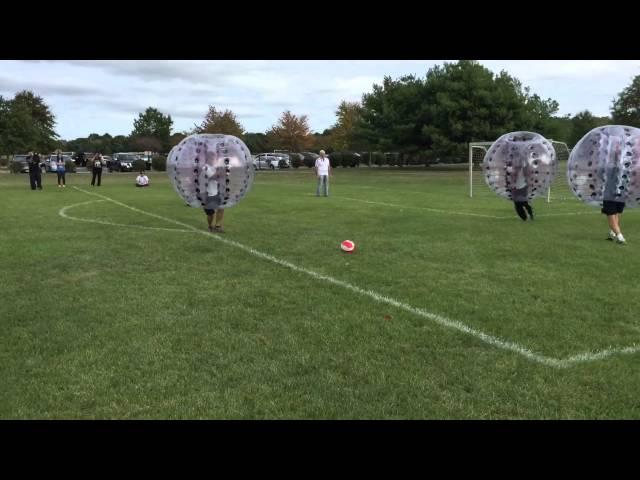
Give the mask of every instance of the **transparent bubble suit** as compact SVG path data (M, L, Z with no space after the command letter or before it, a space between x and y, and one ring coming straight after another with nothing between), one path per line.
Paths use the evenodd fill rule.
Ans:
M217 208L230 208L237 204L250 190L254 177L254 169L251 155L244 142L234 136L219 134L194 134L184 139L171 150L167 159L167 173L175 190L182 199L192 207L207 207L210 199L215 195Z
M485 180L490 189L500 196L512 200L528 201L545 194L557 171L557 159L555 150L550 142L541 135L533 132L520 131L504 134L495 141L485 155L483 162L483 170Z
M625 202L627 207L637 207L640 202L640 129L628 126L610 125L595 128L586 134L572 149L567 166L567 181L572 192L581 200L591 205L600 205L603 200Z

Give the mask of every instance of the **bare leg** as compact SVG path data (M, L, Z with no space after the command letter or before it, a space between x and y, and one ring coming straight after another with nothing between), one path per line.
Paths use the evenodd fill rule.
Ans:
M213 221L215 213L215 212L211 214L207 214L207 218L209 230L212 230L213 226Z
M617 235L621 233L620 231L619 224L618 214L613 214L615 215L608 215L607 218L610 229Z
M223 225L224 209L218 209L216 213L216 227L222 229Z

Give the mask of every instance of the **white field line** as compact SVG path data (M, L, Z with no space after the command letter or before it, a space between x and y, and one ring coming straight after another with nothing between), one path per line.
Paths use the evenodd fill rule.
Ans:
M500 219L512 219L516 216L497 216L485 214L480 214L468 212L461 212L449 210L429 208L427 207L419 207L406 205L372 201L347 197L337 196L333 198L337 198L365 203L385 206L406 209L417 209L430 211L438 213L457 215L469 216L489 218ZM536 217L561 216L565 216L589 214L599 213L600 212L586 211L584 212L572 212L560 213L540 214L536 214Z
M341 196L331 195L333 198L337 198L384 206L389 207L415 209L430 211L436 213L457 215L497 219L503 220L516 218L513 216L498 216L486 214L481 214L469 212L461 212L443 209L439 209L396 204L385 202L378 202ZM597 214L600 210L596 211L590 211L551 213L547 213L537 214L536 217L566 216L585 215ZM261 182L257 185L278 186L282 185L291 186L302 186L309 187L302 184L297 184L278 182L271 183ZM402 193L424 194L429 192L409 191L402 190ZM363 186L358 186L358 188L368 188L375 189L375 187ZM312 193L308 193L304 196L316 196Z
M64 207L59 210L59 215L70 220L114 226L144 229L167 231L186 232L191 233L191 230L171 228L153 227L129 224L123 224L93 219L74 217L65 213L70 209L84 205L108 201L106 200L91 200L93 201L84 202Z
M442 326L468 334L486 343L501 349L516 353L531 361L555 368L565 368L581 363L604 359L614 355L627 354L632 354L640 351L640 345L633 345L626 347L614 348L598 351L581 353L564 359L550 357L536 353L519 344L490 335L468 326L464 323L441 316L399 301L393 298L379 294L371 290L367 290L352 284L293 264L257 250L243 244L197 228L179 221L141 210L105 196L76 187L72 187L77 190L89 195L95 196L136 212L174 224L185 228L186 231L201 234L242 250L261 259L269 261L299 273L303 273L317 280L324 281L372 299L377 302L389 305L429 320Z

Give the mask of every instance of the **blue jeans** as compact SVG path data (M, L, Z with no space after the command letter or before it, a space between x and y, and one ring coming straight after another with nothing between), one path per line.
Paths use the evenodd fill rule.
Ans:
M317 185L316 196L320 196L321 185L322 186L324 190L324 196L328 196L328 187L329 189L328 175L322 175L318 176L318 181Z

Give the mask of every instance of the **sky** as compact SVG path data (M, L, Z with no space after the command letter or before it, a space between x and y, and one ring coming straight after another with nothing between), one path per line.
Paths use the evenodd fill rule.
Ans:
M180 60L28 61L0 60L0 95L11 98L18 91L27 89L43 97L56 117L56 131L62 139L69 140L91 134L127 135L131 133L134 119L150 105L171 116L174 121L174 131L190 130L194 124L201 122L210 104L221 110L231 109L248 132L264 132L275 124L283 111L290 110L295 114L308 116L311 130L320 132L334 124L336 108L342 100L358 101L387 75L396 78L409 73L424 77L428 69L447 60L384 60L378 61L278 60L234 61L228 60L184 61ZM479 62L495 73L505 70L543 98L552 98L559 102L559 115L574 114L587 108L596 116L608 115L612 101L640 72L640 60L480 60Z

